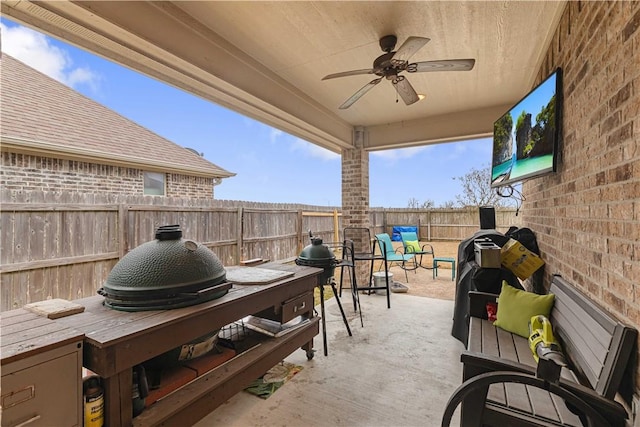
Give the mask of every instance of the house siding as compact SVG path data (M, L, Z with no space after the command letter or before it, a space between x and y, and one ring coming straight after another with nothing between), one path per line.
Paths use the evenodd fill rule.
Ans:
M558 273L574 283L619 319L636 327L640 325L640 56L640 2L569 2L538 72L537 82L541 81L557 67L563 67L563 135L558 173L526 182L523 187L526 198L522 210L524 224L536 233L542 256L546 263L545 282L548 286L551 274ZM635 367L635 394L640 383L640 374Z
M26 191L41 190L46 191L95 192L115 194L142 195L144 190L143 177L144 170L117 166L46 157L3 151L0 175L0 184L4 189L16 191ZM176 174L166 174L166 197L185 197L197 199L213 199L213 179Z

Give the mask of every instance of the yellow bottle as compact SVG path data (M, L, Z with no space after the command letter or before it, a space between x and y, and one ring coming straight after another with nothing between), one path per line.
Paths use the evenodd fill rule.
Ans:
M100 381L100 377L93 375L83 380L84 398L84 427L104 427L104 393Z

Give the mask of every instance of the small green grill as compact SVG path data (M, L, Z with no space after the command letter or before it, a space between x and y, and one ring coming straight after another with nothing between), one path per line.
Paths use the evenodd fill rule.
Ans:
M313 267L325 269L318 279L318 284L329 284L331 279L334 275L336 265L340 264L340 260L337 260L333 252L328 246L324 244L322 239L310 236L311 244L305 247L298 256L295 261L296 265Z

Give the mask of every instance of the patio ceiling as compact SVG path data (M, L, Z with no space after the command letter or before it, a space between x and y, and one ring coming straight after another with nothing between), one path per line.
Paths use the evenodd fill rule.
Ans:
M490 136L495 120L531 88L566 2L545 1L357 2L312 1L308 2L235 2L228 1L122 2L107 1L41 2L2 0L2 13L12 19L294 135L336 152L352 146L353 127L366 126L365 150L374 150L404 147ZM474 70L461 72L404 73L418 93L426 95L425 99L409 106L398 100L391 82L384 80L347 110L337 109L345 100L372 79L371 74L321 81L323 76L337 72L371 67L374 58L382 54L377 40L388 33L398 37L397 49L409 35L432 39L411 58L410 62L462 58L476 58Z

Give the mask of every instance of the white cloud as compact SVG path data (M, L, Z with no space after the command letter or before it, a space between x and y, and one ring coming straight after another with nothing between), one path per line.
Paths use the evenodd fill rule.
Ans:
M421 147L413 147L397 149L386 150L380 151L375 151L371 152L371 155L377 156L392 162L402 159L409 158L413 157L419 153L434 148L432 147L423 146Z
M249 128L253 127L253 125L257 122L252 119L246 116L242 116L242 122L245 126L245 127Z
M99 74L86 67L74 67L72 58L65 50L51 44L49 39L45 35L19 25L10 27L0 22L0 29L2 36L2 51L35 69L71 87L76 88L81 85L87 85L92 91L97 92L101 78Z
M444 151L446 156L445 160L449 161L458 159L463 157L474 156L487 156L491 153L492 139L485 138L481 139L454 142L445 144L445 147L450 148L450 149Z
M447 160L454 160L459 158L465 155L468 155L469 146L467 142L455 142L451 143L448 143L444 146L451 149L445 150L444 151L445 156Z
M332 160L340 158L340 155L331 151L314 144L308 142L304 140L299 138L295 138L291 145L291 151L296 152L300 152L304 155L308 157L318 158L322 160Z
M271 143L275 143L278 138L285 133L281 132L283 131L273 128L271 128L269 138Z
M97 92L99 88L99 78L93 71L85 67L80 68L76 68L70 71L67 78L67 81L71 87L75 87L78 85L85 84L90 87L93 92Z

